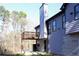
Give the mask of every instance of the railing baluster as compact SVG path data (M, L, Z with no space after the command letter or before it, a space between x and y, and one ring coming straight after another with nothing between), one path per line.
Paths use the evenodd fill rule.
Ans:
M73 21L69 23L67 21L66 26L66 34L77 32L79 32L79 20L75 20L77 21Z

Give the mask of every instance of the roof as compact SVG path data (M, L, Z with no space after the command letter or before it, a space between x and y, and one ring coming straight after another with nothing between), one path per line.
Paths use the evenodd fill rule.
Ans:
M64 11L63 11L66 7L68 4L69 3L63 3L63 4L60 9L62 11L60 11L56 14L47 20L46 19L46 23L51 20L62 14Z
M63 13L63 11L59 11L59 12L47 20L46 19L46 23L52 20Z
M36 29L40 27L40 25L38 25L34 28Z
M60 10L64 10L68 4L69 3L63 3L63 4L60 9Z
M45 4L46 6L47 4L46 3L42 3L41 7L40 8Z

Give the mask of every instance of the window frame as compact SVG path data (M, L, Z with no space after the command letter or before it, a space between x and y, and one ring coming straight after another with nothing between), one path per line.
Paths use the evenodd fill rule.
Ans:
M48 34L51 34L51 22L49 20L48 25ZM50 27L50 28L49 29L49 27Z
M66 25L66 17L65 12L62 16L62 29L65 29L66 28L65 23ZM63 19L63 15L64 17L64 22Z
M57 29L58 31L57 24L57 20L53 20L52 23L52 32L56 31Z
M56 31L56 21L55 20L51 20L50 22L49 20L48 27L48 34L50 34L55 31ZM54 23L55 21L55 25Z
M77 20L78 20L79 18L77 19L76 18L77 10L76 12L76 8L77 6L78 8L79 4L78 4L74 6L74 20ZM79 14L79 11L78 12Z

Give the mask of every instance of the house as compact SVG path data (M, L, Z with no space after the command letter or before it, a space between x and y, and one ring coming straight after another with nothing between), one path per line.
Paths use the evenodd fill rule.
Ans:
M65 20L64 19L64 11L61 11L59 12L55 15L50 18L46 21L47 28L48 40L48 52L52 52L53 54L62 55L63 55L62 48L63 44L63 40L64 34L63 36L64 32L63 28L64 30L63 26L64 27L63 25Z
M40 25L39 25L35 27L36 32L36 36L38 37L39 40L40 32Z
M79 44L79 28L78 30L79 26L78 24L79 22L78 18L79 20L79 4L77 3L70 3L68 4L63 4L61 8L61 10L64 10L65 11L65 15L66 19L65 26L66 26L65 31L64 44L62 45L64 45L63 49L64 55L79 55L79 47L78 49L79 45L78 42Z
M40 31L40 25L39 25L35 27L36 33L37 40L36 38L37 42L36 40L37 44L36 42L37 46L38 51L46 51L46 42L47 38L40 39L40 34L39 29Z
M48 37L47 35L48 41L48 51L58 55L79 55L79 39L78 41L79 37L79 28L78 30L79 26L79 23L78 25L79 21L78 18L79 20L79 4L77 3L64 3L61 7L60 9L61 11L55 15L50 18L46 21L47 31Z
M39 10L40 14L40 24L35 27L36 32L38 39L37 38L37 43L39 47L38 46L39 51L46 51L46 47L47 37L47 32L46 28L45 21L46 20L48 15L47 16L48 8L48 4L44 3L43 2Z
M22 39L21 44L22 42L21 48L22 52L31 51L37 51L36 42L36 33L34 32L30 32L26 31L22 33Z

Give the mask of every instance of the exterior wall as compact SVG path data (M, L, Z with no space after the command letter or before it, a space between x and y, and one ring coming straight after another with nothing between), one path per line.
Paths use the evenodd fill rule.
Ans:
M31 51L33 51L33 48L36 48L32 46L35 44L36 46L36 38L37 40L36 33L34 32L26 32L28 31L22 33L22 47L21 45L22 52Z
M67 27L66 28L66 32L67 34L70 33L78 32L79 31L78 28L79 28L78 24L78 20L75 20L75 13L74 9L77 4L78 3L71 3L69 4L68 4L65 11L66 15L66 23Z
M77 33L75 34L69 35L65 35L64 38L63 51L64 55L78 55L78 51L74 51L78 48L79 44L79 34ZM66 22L70 23L70 22L74 21L74 7L75 5L76 7L77 3L72 3L68 4L65 11L66 15ZM69 26L69 25L67 27L71 28ZM72 31L74 28L71 29L71 30ZM77 26L77 24L74 25ZM71 14L72 12L73 14ZM78 29L77 28L77 30L78 30Z
M66 16L66 21L71 22L73 19L74 21L74 6L78 4L76 3L71 3L69 4L68 4L65 10ZM72 13L72 14L71 15L71 13Z
M47 33L45 23L46 18L47 20L47 4L43 4L40 9L40 38L47 38L47 34L45 33Z
M24 51L33 51L33 44L36 44L36 40L31 40L27 39L29 40L22 40L23 50Z
M37 43L40 45L38 47L39 51L42 51L40 52L44 51L44 40L37 40Z
M45 44L44 43L44 39L47 38L47 33L46 26L45 22L47 18L48 7L47 4L43 3L41 7L40 8L40 27L35 30L37 31L38 30L39 31L38 40L37 40L40 45L39 48L38 46L39 51L44 51L44 45L47 45Z
M63 54L63 50L62 52L63 47L62 49L63 43L64 31L62 28L62 13L61 15L56 17L54 20L56 20L57 24L57 25L59 28L60 29L56 30L50 34L48 36L48 42L49 40L48 44L48 48L49 52L51 52L57 54ZM49 24L50 24L50 23L49 22Z
M40 35L39 30L40 32L40 26L35 29L36 31L36 36L39 37Z
M64 55L78 55L78 51L76 51L76 49L79 45L79 34L74 34L76 35L66 35L64 38L63 51Z
M39 44L38 48L37 46L38 51L45 51L44 48L45 44L44 43L44 38L42 41L39 37L40 33L39 32L40 27L38 27L37 29L36 27L36 32L37 36L36 34L38 41L37 39L37 44Z
M66 55L79 55L79 32L73 33L75 34L66 34L66 30L67 28L71 28L69 27L70 25L67 26L66 29L63 29L61 28L62 26L62 17L61 19L62 15L61 15L57 17L53 20L57 20L58 23L57 23L60 28L61 29L57 30L48 35L48 48L49 52L56 53L54 54L58 54L61 55L59 54ZM72 24L71 23L71 22L76 21L77 21L76 25L75 23L74 26L75 28L72 28L71 31L75 29L75 31L78 31L79 29L77 28L76 27L78 27L78 23L77 25L78 21L79 20L75 20L74 15L74 7L78 4L76 3L69 3L66 7L65 11L66 19L66 23ZM48 25L51 23L47 24ZM65 23L65 25L66 25L66 24Z

